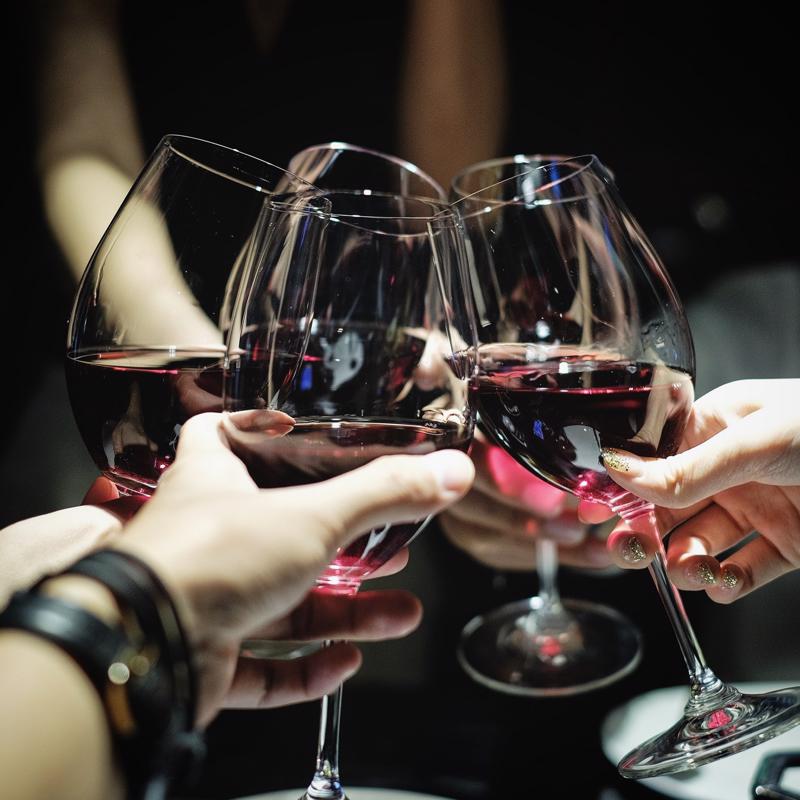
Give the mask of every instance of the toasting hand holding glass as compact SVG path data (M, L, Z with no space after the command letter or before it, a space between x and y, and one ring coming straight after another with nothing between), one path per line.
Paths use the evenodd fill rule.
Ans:
M681 444L680 453L668 460L642 458L631 452L609 451L603 461L616 483L655 504L659 531L674 531L668 540L667 563L672 583L684 590L703 590L716 602L729 603L800 566L800 379L740 380L717 388L695 401ZM659 546L657 541L630 530L623 520L608 539L619 566L641 568L648 565ZM634 564L624 556L631 535L638 539L643 557ZM754 529L760 535L745 542ZM730 549L741 544L732 554Z
M467 450L474 425L475 332L465 281L464 241L454 215L442 203L368 191L341 191L272 198L262 239L233 313L225 385L225 407L232 412L224 426L236 454L244 461L259 487L295 486L324 480L386 455L401 453L427 453L448 448ZM319 590L352 595L366 578L411 541L428 520L422 515L399 524L376 526L339 553L318 579ZM306 798L344 798L338 770L338 731L341 690L324 700L317 765ZM421 497L428 490L420 483ZM437 368L425 367L433 359Z
M542 477L586 500L604 503L623 518L631 535L623 543L625 560L635 562L647 559L638 534L658 544L650 569L688 668L691 694L683 717L673 728L638 747L622 759L619 769L625 777L643 778L690 769L769 739L800 722L800 689L791 689L763 695L744 695L718 679L706 663L675 588L668 580L664 553L652 504L614 483L603 461L605 452L622 449L646 458L671 456L677 451L689 419L693 396L694 355L688 325L676 293L659 259L620 199L607 171L591 156L548 165L491 186L457 203L476 255L478 320L483 336L479 352L479 406L481 418L502 446Z

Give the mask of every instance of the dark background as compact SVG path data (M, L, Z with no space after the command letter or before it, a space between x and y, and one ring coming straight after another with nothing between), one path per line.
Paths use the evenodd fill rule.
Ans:
M621 191L666 262L686 303L699 299L719 278L778 261L797 264L796 43L785 11L763 4L722 11L662 4L508 4L504 6L511 102L503 152L597 153L614 171ZM365 668L346 690L342 765L347 782L415 789L477 799L516 796L525 784L537 787L525 796L596 798L605 787L628 799L654 795L620 780L599 751L599 725L609 709L643 691L684 681L681 661L652 587L644 574L602 579L564 571L563 594L605 601L629 615L646 633L647 651L638 672L614 687L572 700L528 701L496 695L472 684L460 671L453 656L460 627L475 613L532 593L531 576L496 576L447 544L437 530L415 545L414 565L393 584L413 586L427 602L423 628L407 641L368 647ZM122 30L147 151L168 131L220 141L283 165L300 147L337 138L396 153L398 64L407 12L404 2L290 3L281 34L269 55L250 45L240 3L127 3ZM15 61L9 95L16 137L9 158L3 328L8 362L3 381L7 415L0 444L3 491L2 524L80 500L82 481L93 469L72 424L58 370L73 289L42 217L34 161L35 127L31 90L37 59L29 8L22 7L14 20ZM315 704L269 712L228 712L209 730L210 756L192 797L223 797L303 784L311 774L317 709ZM736 614L693 596L687 600L712 662L724 678L797 677L797 640L786 643L792 615L758 616L758 606L784 607L792 597L780 584L744 601Z

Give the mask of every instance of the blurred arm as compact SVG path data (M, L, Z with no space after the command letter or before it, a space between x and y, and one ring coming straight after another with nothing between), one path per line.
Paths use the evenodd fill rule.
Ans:
M502 5L494 0L412 0L411 12L400 96L400 144L401 154L424 169L446 187L456 172L469 164L498 155L504 131L507 109L507 75L502 26Z
M61 0L57 2L40 2L37 7L39 29L39 71L37 83L37 100L39 123L37 159L47 220L77 282L90 256L144 161L129 84L125 72L118 32L118 2L114 0Z

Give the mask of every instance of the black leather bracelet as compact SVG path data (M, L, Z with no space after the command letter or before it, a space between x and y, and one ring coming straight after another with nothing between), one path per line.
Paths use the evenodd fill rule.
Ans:
M100 694L104 695L109 679L108 672L114 663L126 663L131 646L121 627L111 627L80 606L58 598L25 592L17 592L12 597L8 605L0 614L0 628L9 628L33 633L57 645L77 662Z
M163 660L171 672L173 680L173 713L177 716L173 723L178 730L190 730L194 724L196 712L196 674L190 647L176 608L168 591L154 571L142 560L124 550L99 550L68 567L63 574L76 574L92 578L105 585L114 595L121 607L132 611L136 616L143 631L155 638Z
M130 706L138 727L137 735L123 742L122 758L141 775L146 773L150 782L143 797L161 797L170 780L188 775L205 753L202 735L193 731L196 711L196 679L191 650L176 608L168 591L154 571L139 558L122 550L99 550L82 559L66 569L63 574L77 574L97 580L112 592L120 608L134 613L146 638L158 646L160 673L168 679L169 692L167 698L163 694L164 682L143 691L139 683L132 683L129 694ZM128 770L129 788L137 776Z
M166 682L153 661L142 655L137 643L132 642L121 625L110 626L82 607L60 598L37 594L35 590L16 593L0 615L0 627L25 631L52 642L70 656L84 672L94 686L105 709L120 765L125 773L129 798L162 798L167 784L159 779L165 772L158 763L161 751L158 739L150 740L150 732L142 728L133 711L136 696L147 698L147 706L157 706L169 698L169 691L164 691ZM151 785L157 788L157 793L150 792Z
M201 734L193 731L196 705L196 681L191 651L172 598L156 574L145 562L123 551L105 550L93 553L60 573L80 575L98 581L112 593L119 607L122 624L111 627L78 605L37 593L39 586L54 576L46 576L30 591L17 593L0 617L0 626L22 629L52 641L75 659L97 689L106 710L119 762L125 774L129 798L152 800L163 798L172 780L187 777L205 752Z

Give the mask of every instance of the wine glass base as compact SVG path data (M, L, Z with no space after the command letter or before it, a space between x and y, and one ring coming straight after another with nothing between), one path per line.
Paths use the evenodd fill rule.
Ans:
M569 631L555 633L548 627L548 636L539 636L535 646L519 646L534 641L525 634L530 628L531 617L541 610L542 600L536 597L508 604L471 620L464 628L458 652L459 662L470 677L491 689L513 695L539 697L574 695L601 688L623 678L635 669L641 658L641 633L624 615L609 607L580 600L563 600L562 604L569 621Z
M800 723L800 686L762 694L737 694L729 702L698 715L688 715L667 731L650 739L624 756L617 766L622 777L634 779L650 778L689 770L758 745L787 731Z
M449 798L402 790L386 789L377 789L366 787L349 787L348 792L348 800L453 800ZM303 789L272 792L244 798L238 800L296 800L303 797Z

